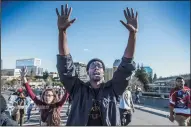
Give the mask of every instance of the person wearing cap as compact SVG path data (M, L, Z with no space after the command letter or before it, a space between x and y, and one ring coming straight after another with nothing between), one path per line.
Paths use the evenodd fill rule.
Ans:
M129 32L129 40L120 64L114 74L112 79L108 82L104 82L104 76L105 66L103 61L97 58L90 60L87 65L87 72L89 76L90 80L89 82L84 82L78 78L73 61L72 57L69 51L67 40L67 29L74 23L76 19L69 20L71 14L72 8L68 8L67 3L65 7L61 6L61 14L56 7L56 11L58 18L57 23L59 35L58 43L59 47L59 53L57 56L57 69L59 74L60 80L63 84L65 88L69 93L72 99L72 105L68 119L66 125L71 126L86 126L84 125L91 126L116 126L121 125L120 113L119 108L119 96L122 95L128 85L127 82L135 69L135 64L133 60L134 55L136 38L136 34L138 30L138 12L135 16L132 8L131 10L131 14L129 9L123 11L126 19L127 19L127 23L120 21L127 29Z
M27 92L30 97L39 108L40 110L40 123L42 120L42 125L47 126L59 126L61 124L60 113L61 108L67 99L68 97L68 93L65 93L61 100L58 100L58 96L52 86L48 85L42 93L40 99L35 95L30 86L26 78L27 70L27 68L25 67L23 67L20 72L22 83L23 81L23 85L24 85Z

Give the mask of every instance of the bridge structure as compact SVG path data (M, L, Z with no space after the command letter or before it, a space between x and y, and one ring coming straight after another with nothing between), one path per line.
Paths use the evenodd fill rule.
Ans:
M186 74L184 75L180 75L168 77L162 78L157 79L154 83L155 84L162 86L170 86L174 87L176 78L179 76L183 77L185 81L186 85L187 86L191 87L190 79L191 75L190 74Z

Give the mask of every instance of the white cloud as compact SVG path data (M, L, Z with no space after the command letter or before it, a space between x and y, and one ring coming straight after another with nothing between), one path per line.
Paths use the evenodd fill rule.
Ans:
M90 50L88 49L82 49L86 52L90 52Z

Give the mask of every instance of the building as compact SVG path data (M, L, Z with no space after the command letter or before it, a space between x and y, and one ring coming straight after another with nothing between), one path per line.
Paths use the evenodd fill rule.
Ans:
M104 74L104 80L107 81L111 80L113 76L113 68L106 68Z
M25 66L36 66L40 67L41 65L41 59L35 58L30 58L28 59L22 59L16 60L16 68L22 67Z
M153 71L151 67L147 66L146 66L144 67L143 67L147 74L151 76L152 78L153 76Z
M49 75L51 78L58 78L58 76L59 78L58 73L54 72L50 72Z
M6 76L19 77L20 75L20 69L2 69L1 72L1 76Z
M118 67L121 62L121 60L120 59L116 59L113 64L113 74L117 69Z
M25 66L26 66L28 71L27 75L32 76L42 76L43 74L43 68L39 67L41 66L41 59L35 58L31 58L29 59L22 59L16 60L16 68L18 69L22 69L24 65Z
M89 77L86 70L87 65L83 63L79 62L74 62L75 68L76 68L76 72L79 78L80 79L85 82L89 81Z

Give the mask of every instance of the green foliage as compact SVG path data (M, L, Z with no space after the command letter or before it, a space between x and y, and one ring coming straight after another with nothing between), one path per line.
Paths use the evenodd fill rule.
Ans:
M149 81L149 77L145 70L144 69L142 65L141 68L136 70L135 74L135 78L136 76L140 82L143 83L145 91L146 90L147 91L149 87L148 85Z
M11 82L12 81L8 81L4 84L11 85L12 85Z
M11 85L15 85L17 82L17 80L15 79L13 79L10 81Z
M35 79L43 79L43 76L34 76Z
M149 83L153 83L153 80L152 75L148 75Z
M153 83L154 82L157 80L157 76L155 72L153 79Z
M62 86L64 85L60 82L54 82L54 86Z
M46 72L43 72L43 79L46 81L48 79L49 75L48 71L44 71Z

